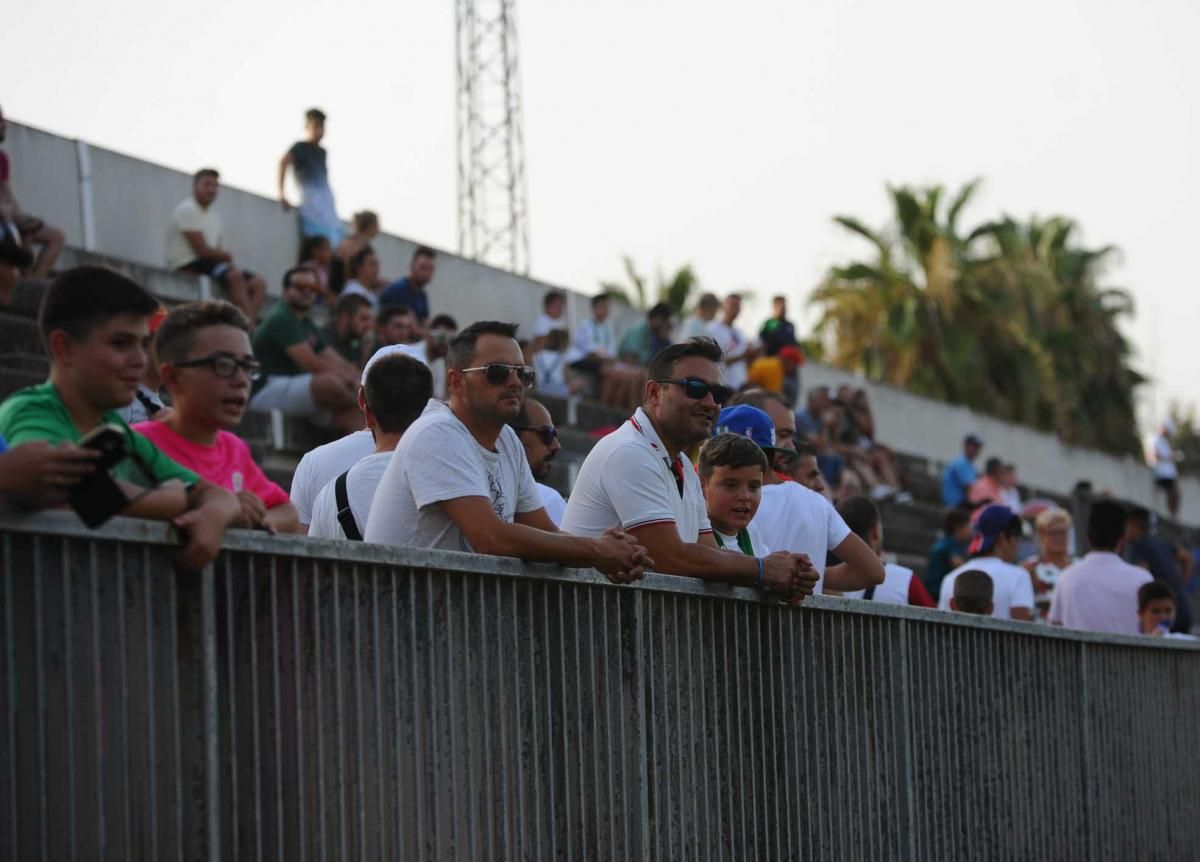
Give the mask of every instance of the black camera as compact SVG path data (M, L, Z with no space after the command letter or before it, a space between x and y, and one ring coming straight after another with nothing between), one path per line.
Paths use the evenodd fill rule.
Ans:
M124 429L116 425L103 423L79 441L80 446L98 451L100 455L95 462L95 469L70 490L68 497L71 507L89 528L98 527L127 507L131 503L109 472L126 457Z

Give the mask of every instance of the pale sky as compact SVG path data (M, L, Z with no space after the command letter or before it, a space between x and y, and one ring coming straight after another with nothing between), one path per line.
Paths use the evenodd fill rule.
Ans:
M1132 327L1142 369L1159 378L1159 407L1170 397L1195 402L1195 329L1200 320L1200 293L1185 263L1198 233L1200 58L1200 5L1191 0L1017 0L1001 5L945 0L841 0L835 3L674 0L520 0L518 17L534 276L585 291L621 274L620 256L628 252L646 272L691 262L708 290L756 290L744 322L756 326L772 293L785 292L802 322L804 299L830 264L868 251L829 221L835 213L853 214L877 226L888 213L884 184L987 181L965 222L1061 213L1078 219L1088 245L1117 244L1123 256L1108 281L1133 290L1139 313ZM455 50L452 0L359 3L210 0L188 5L167 0L42 0L9 9L0 59L1 104L9 118L188 171L211 163L231 185L273 195L276 159L301 133L303 109L317 104L327 112L331 177L343 216L366 206L379 211L385 230L447 248L456 248Z

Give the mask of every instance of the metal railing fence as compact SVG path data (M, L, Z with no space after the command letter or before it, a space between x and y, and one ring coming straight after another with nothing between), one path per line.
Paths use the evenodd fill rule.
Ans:
M844 859L1175 858L1195 856L1200 823L1191 807L1200 761L1193 738L1200 707L1200 650L1189 644L1090 635L833 598L788 610L749 591L654 575L637 587L613 587L593 572L526 566L514 560L232 533L215 565L198 575L176 574L170 535L161 525L121 520L93 533L60 513L0 520L0 854L16 859L828 858Z

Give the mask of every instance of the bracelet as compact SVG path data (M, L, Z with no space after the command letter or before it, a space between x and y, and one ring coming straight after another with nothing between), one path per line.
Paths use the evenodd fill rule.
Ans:
M754 586L759 587L763 586L764 576L764 564L762 558L755 558L758 566L758 574Z

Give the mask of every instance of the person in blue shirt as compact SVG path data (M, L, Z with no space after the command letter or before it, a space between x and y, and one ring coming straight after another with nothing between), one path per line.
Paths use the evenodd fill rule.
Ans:
M964 452L948 465L943 475L942 496L943 506L956 507L967 501L969 489L978 477L978 472L974 462L979 455L984 445L983 440L975 434L969 434L964 440Z
M411 309L417 319L422 334L430 315L430 305L426 288L435 274L437 252L431 248L420 245L414 252L410 265L409 274L388 285L380 295L379 304L381 308L391 305L403 305Z

